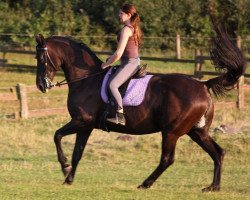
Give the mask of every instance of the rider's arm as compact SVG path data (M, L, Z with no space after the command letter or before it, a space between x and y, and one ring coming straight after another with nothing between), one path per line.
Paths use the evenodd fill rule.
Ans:
M132 32L130 28L126 26L126 27L123 28L121 32L120 39L118 43L118 45L117 49L112 56L110 56L106 62L102 64L102 67L103 69L111 65L120 59L123 53L127 43L130 36L132 36Z

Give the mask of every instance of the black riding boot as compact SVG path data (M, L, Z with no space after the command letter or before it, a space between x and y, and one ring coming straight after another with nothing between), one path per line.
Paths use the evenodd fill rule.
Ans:
M113 118L107 118L107 121L117 124L120 124L125 126L126 122L125 118L124 113L117 111L115 117Z

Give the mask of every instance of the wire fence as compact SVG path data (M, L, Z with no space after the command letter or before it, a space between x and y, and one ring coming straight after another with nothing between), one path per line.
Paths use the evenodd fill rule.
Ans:
M155 56L160 55L164 57L172 58L177 56L177 48L180 48L179 51L181 58L194 58L194 53L198 48L204 55L208 55L209 49L210 38L206 37L186 37L177 35L175 36L168 36L164 37L152 36L143 36L143 43L140 50L142 56ZM0 33L0 49L13 49L34 50L36 45L34 35L30 34L22 34L4 33ZM117 46L117 37L114 35L102 35L104 36L96 35L90 35L76 36L66 36L85 43L94 51L106 51L110 52L114 51ZM235 38L235 43L240 41L240 45L243 52L248 55L250 51L250 36L241 38L242 37ZM45 37L49 37L49 35L44 35ZM178 47L177 43L179 42L179 47Z

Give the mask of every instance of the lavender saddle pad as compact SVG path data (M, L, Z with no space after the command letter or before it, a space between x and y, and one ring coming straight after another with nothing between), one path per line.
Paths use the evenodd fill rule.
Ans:
M153 76L154 75L146 75L145 77L138 79L131 79L127 88L125 95L123 99L123 105L126 106L137 106L141 104L144 98L147 86L149 81ZM106 103L108 103L107 88L107 83L111 75L111 70L113 69L110 69L106 74L103 81L101 90L101 94L102 100Z

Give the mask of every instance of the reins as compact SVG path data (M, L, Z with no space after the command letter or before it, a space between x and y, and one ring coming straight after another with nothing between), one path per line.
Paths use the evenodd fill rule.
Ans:
M96 76L105 72L107 71L105 70L102 71L98 73L92 74L91 74L87 76L81 77L83 78L76 79L72 81L67 82L65 78L63 81L58 82L54 84L50 84L51 87L59 87L63 85L68 85L72 83L77 82L81 80L82 80L92 77Z

